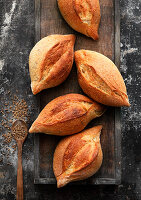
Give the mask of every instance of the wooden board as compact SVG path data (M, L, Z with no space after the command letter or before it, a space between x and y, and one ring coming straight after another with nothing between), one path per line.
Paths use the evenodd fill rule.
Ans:
M67 34L74 33L77 37L75 46L75 50L80 49L85 49L94 50L103 54L113 60L118 67L120 62L120 20L119 6L118 1L110 0L100 0L101 14L101 22L99 30L99 34L100 36L98 41L95 41L71 29L64 20L61 15L58 9L56 0L35 0L35 27L36 41L38 41L42 38L48 35L53 34ZM103 128L101 136L101 141L103 153L104 158L102 166L98 173L84 181L72 183L74 184L120 184L121 174L120 166L121 164L120 157L121 149L120 145L121 140L120 123L120 109L116 108L108 108L105 114L101 117L92 121L87 127L91 127L98 124L102 124ZM35 134L35 139L34 144L35 150L34 154L35 158L35 171L34 184L52 184L56 183L56 181L52 169L52 162L54 150L60 138L56 136L50 136L43 134ZM38 97L40 98L40 110L42 110L47 103L58 96L63 95L69 93L79 93L84 94L78 84L75 63L71 72L69 76L65 82L59 86L54 88L48 89L41 92Z

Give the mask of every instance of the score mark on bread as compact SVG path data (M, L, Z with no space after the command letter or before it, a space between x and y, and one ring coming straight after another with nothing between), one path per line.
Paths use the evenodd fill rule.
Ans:
M74 49L73 51L75 40L75 36L70 34L71 35L51 35L46 37L42 39L35 45L31 51L29 58L29 68L31 80L31 86L33 94L38 94L41 90L49 88L54 87L62 83L68 76L70 72L72 67L74 54Z
M32 125L29 131L31 133L36 133L40 132L53 135L61 135L59 136L66 135L70 135L79 132L84 129L89 122L93 119L97 117L99 117L104 113L106 109L105 106L93 101L87 97L84 96L79 94L66 94L68 95L61 96L49 102L41 112L38 117Z
M91 25L92 15L92 6L90 1L78 0L73 0L73 6L77 14L82 22L87 24L90 25Z
M86 179L96 173L100 167L101 166L103 157L100 142L100 134L102 127L101 125L85 130L82 132L78 134L73 135L61 140L60 142L57 146L54 155L53 164L53 168L55 176L57 180L57 187L62 187L68 183L74 181Z

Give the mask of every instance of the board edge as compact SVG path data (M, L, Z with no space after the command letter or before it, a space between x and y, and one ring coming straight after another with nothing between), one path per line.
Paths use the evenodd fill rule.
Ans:
M117 185L121 183L121 116L121 109L119 108L115 108L115 177L116 183ZM115 64L118 68L120 71L120 2L116 0L114 1L114 5L115 11L114 10L115 17L114 23L115 23L115 56Z
M39 135L35 133L34 136L34 182L35 184L35 179L39 179L40 178L39 175ZM35 9L35 43L37 43L40 39L40 0L36 0L34 1ZM37 101L39 106L38 107L38 113L40 112L39 107L40 109L40 97L39 95L35 95L37 96Z
M116 180L112 178L99 178L97 179L93 179L95 180L88 182L90 181L85 181L84 179L83 183L81 180L81 185L116 185L118 184L117 180ZM56 180L53 178L35 178L34 180L34 184L48 184L53 185L51 184L56 184ZM76 181L76 182L69 183L69 185L80 185L80 181Z

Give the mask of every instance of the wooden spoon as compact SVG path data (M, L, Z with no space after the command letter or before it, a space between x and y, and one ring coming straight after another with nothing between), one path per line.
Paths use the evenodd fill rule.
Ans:
M26 123L22 120L16 120L13 124L11 130L12 128L12 134L17 143L18 149L18 160L17 177L17 190L16 199L19 200L23 200L23 177L22 160L22 146L24 142L26 137L27 137L28 131Z

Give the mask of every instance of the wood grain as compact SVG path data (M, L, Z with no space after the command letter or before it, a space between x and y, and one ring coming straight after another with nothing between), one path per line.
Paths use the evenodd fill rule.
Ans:
M117 182L117 184L120 184L121 180L121 117L120 112L121 114L121 109L119 108L115 108L115 178ZM115 53L115 58L114 60L116 65L120 70L120 7L118 2L116 0L115 2L115 35L115 41L114 45Z
M62 17L58 9L56 0L40 0L40 37L42 38L48 35L53 34L68 34L72 33L76 35L77 39L76 38L75 50L82 49L87 49L96 51L101 53L113 60L119 60L118 45L115 53L115 36L118 37L115 33L115 5L113 0L100 0L101 14L101 21L99 31L99 40L95 41L71 29ZM98 124L102 124L103 128L101 136L101 140L104 157L103 163L101 168L97 174L85 181L81 182L82 184L86 183L95 184L110 184L108 183L115 184L116 182L116 172L117 158L118 148L114 145L116 144L120 147L120 142L118 143L116 142L115 127L117 128L115 124L115 109L110 107L103 116L99 118L92 121L87 127L88 128ZM39 149L39 153L34 160L40 160L38 167L38 179L36 175L34 182L37 183L55 183L54 175L52 169L52 162L54 150L60 138L56 136L51 136L40 134L36 141L38 144L36 154ZM63 95L69 93L79 93L84 94L79 86L77 79L77 75L75 63L69 76L66 81L59 86L49 89L45 90L40 93L40 110L42 110L47 103L58 96ZM118 114L116 120L120 120ZM118 132L120 138L120 128ZM114 152L116 147L116 153ZM115 54L117 51L117 55ZM37 32L38 35L38 29Z

